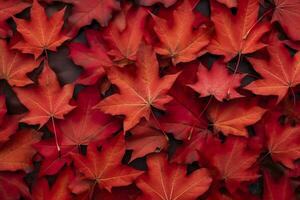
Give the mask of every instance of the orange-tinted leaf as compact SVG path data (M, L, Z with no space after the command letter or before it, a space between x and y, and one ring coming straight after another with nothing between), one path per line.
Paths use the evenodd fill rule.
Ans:
M28 84L33 83L26 75L28 73L32 71L39 66L41 60L34 60L34 58L28 55L25 55L13 50L11 50L5 40L0 40L0 79L4 79L12 86L24 86Z
M126 142L126 146L128 150L129 149L133 150L133 152L131 156L131 160L133 160L140 157L143 157L148 154L156 151L160 151L167 148L168 144L168 142L163 132L157 129L149 122L142 121L135 127L131 130L132 136L130 136Z
M122 164L122 158L125 152L125 144L124 137L121 133L120 135L112 139L108 142L103 145L100 152L98 151L96 146L92 144L88 146L87 156L83 156L78 154L72 154L73 159L78 170L84 174L86 180L90 180L97 183L100 189L104 188L110 191L112 187L124 186L129 185L140 175L144 173Z
M197 82L191 85L187 85L189 86L197 92L203 97L213 95L217 100L222 101L225 99L231 99L240 97L243 96L239 94L235 89L240 86L241 79L245 76L243 75L238 74L234 75L231 75L226 69L226 65L221 61L216 61L213 65L210 70L209 70L201 64L199 66L197 74L198 78Z
M252 53L266 46L264 43L260 42L262 35L266 33L269 29L269 23L261 23L255 24L257 20L259 7L259 0L244 0L238 1L238 10L235 16L231 13L230 9L221 4L216 2L216 0L211 0L211 5L212 13L211 17L214 24L216 33L209 46L208 47L208 51L214 54L221 55L225 56L225 62L230 60L239 54L245 54Z
M278 124L278 120L275 116L265 125L266 143L266 145L271 156L273 160L281 162L284 165L289 168L294 168L294 164L293 162L299 158L300 158L300 149L299 145L300 139L300 128L299 126L295 127L290 127L289 125L281 126Z
M205 53L204 48L209 44L210 38L211 28L205 25L201 25L195 30L193 30L193 27L196 16L193 12L193 9L191 4L188 0L184 0L172 13L172 15L165 19L154 15L152 15L155 23L154 29L160 40L160 43L156 46L155 50L158 54L166 56L171 57L174 65L180 62L188 62L193 60ZM172 25L169 24L170 17L173 21Z
M13 136L10 141L1 146L0 151L0 170L3 171L5 170L10 171L22 170L26 171L30 171L32 167L32 158L36 152L32 145L36 143L40 140L40 134L34 130L26 129L20 131Z
M4 38L12 35L12 31L11 31L9 26L7 25L6 20L12 16L20 12L26 8L30 6L31 5L27 2L23 2L22 0L1 0L0 3L0 38Z
M29 112L22 118L21 122L27 123L33 125L39 124L40 127L47 123L50 118L54 118L63 119L64 114L68 113L75 107L68 104L73 94L73 90L74 86L71 84L66 85L61 88L54 72L49 67L47 62L45 62L44 68L42 73L39 78L39 82L38 85L33 85L27 88L16 88L14 89L18 96L21 102L28 108Z
M275 8L272 19L272 22L277 21L281 24L282 27L289 37L293 40L300 40L300 35L299 30L300 32L300 27L299 23L296 22L300 20L300 12L299 14L300 5L298 0L274 0Z
M259 121L262 116L266 110L256 105L256 101L242 99L240 100L235 100L223 103L216 102L210 106L208 112L208 116L212 122L215 130L223 132L226 136L230 134L240 136L248 136L246 126L252 125Z
M62 33L61 32L62 27L64 23L63 19L65 10L64 9L52 15L52 17L48 18L43 7L39 4L37 0L34 0L33 3L30 14L31 18L31 21L27 21L22 19L14 18L16 23L18 32L22 33L23 39L14 45L13 48L20 50L24 53L28 53L32 54L37 58L46 50L56 51L56 48L69 38Z
M186 175L186 167L182 165L168 163L167 158L165 154L158 154L147 158L148 172L137 179L137 186L142 190L143 194L139 199L142 200L158 199L165 200L193 200L208 190L212 181L207 170L203 168L195 171L191 175Z
M263 79L257 80L246 86L245 88L252 91L254 93L260 95L274 95L278 96L277 102L281 101L287 93L289 89L291 89L300 83L300 67L299 63L300 59L300 53L298 53L292 58L289 52L282 43L276 41L276 42L267 47L268 51L270 55L270 59L267 61L263 59L253 58L249 59L255 70L261 75Z
M135 74L126 69L123 70L116 67L108 68L108 77L112 83L118 86L120 93L108 97L101 101L96 107L101 109L103 112L115 115L125 115L124 126L124 132L135 126L139 122L141 118L149 119L151 111L151 106L164 110L164 104L168 103L172 98L166 94L169 89L177 78L178 74L171 75L167 75L161 78L159 76L159 67L154 53L151 47L142 45L138 53Z
M137 53L140 46L143 38L144 28L145 21L148 14L147 10L143 7L137 8L134 7L130 4L125 4L123 10L114 20L106 30L105 38L111 44L111 50L107 53L112 56L114 63L121 67L131 62L136 60Z

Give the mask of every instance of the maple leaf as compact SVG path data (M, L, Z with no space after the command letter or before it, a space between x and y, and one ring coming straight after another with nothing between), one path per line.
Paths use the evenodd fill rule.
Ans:
M7 172L0 172L0 195L2 200L9 200L20 199L21 197L25 197L29 199L30 199L30 195L31 196L28 188L23 179L24 178L25 174L17 172L13 173Z
M213 156L209 156L207 157L211 164L213 166L217 169L218 173L217 178L225 181L227 188L233 190L240 182L245 181L249 181L257 179L258 175L255 168L251 168L256 161L259 155L255 153L253 153L247 149L247 141L243 138L232 137L228 137L224 144L215 145L213 150Z
M300 31L300 27L299 23L295 23L300 20L299 7L299 1L297 0L275 0L273 1L275 5L275 6L272 18L272 22L278 21L282 27L289 37L293 40L300 40L300 36L299 31Z
M32 54L37 58L46 50L56 51L56 48L62 44L65 41L69 39L69 37L65 36L61 31L64 21L63 19L64 15L65 9L62 10L53 14L51 18L48 18L43 7L39 4L37 0L34 0L33 3L30 14L31 18L31 21L27 21L23 19L14 18L15 24L16 22L18 32L20 32L23 37L23 39L16 43L12 48L20 50L24 53L28 53Z
M125 4L123 9L121 13L115 18L105 31L105 36L106 41L110 43L111 48L108 54L113 57L114 63L121 67L122 67L131 62L136 60L136 56L139 48L143 39L144 29L145 24L148 13L146 9L142 7L140 7L137 9L130 4Z
M196 16L193 12L192 6L188 0L185 0L173 11L171 16L165 19L154 15L152 15L155 23L154 30L159 38L160 42L155 48L156 53L166 56L171 57L174 65L180 62L187 62L191 61L204 54L205 52L204 48L209 44L211 28L204 25L199 26L196 30L193 30L193 27ZM173 21L172 27L168 21L170 17Z
M57 127L57 131L61 132L59 136L62 146L72 146L86 145L90 142L95 141L101 141L106 139L110 137L113 133L117 132L120 128L120 121L112 118L109 115L105 114L99 110L91 109L101 100L99 92L96 87L89 87L91 88L86 88L79 93L77 97L77 107L71 113L67 115L65 120L58 120L56 123ZM53 126L51 125L50 129L53 130Z
M49 121L50 117L53 121L53 118L63 119L63 115L71 111L75 107L68 104L72 97L74 85L70 84L66 85L61 88L55 74L51 69L46 61L45 61L43 70L40 76L38 81L38 85L33 85L27 88L15 88L14 90L22 103L27 107L29 111L20 121L28 124L33 125L39 124L41 127Z
M146 200L150 199L173 200L190 200L195 199L202 194L207 191L212 181L207 170L203 168L195 171L189 175L186 175L186 167L182 165L174 164L168 164L167 158L165 154L157 154L147 158L148 172L138 178L136 183L138 187L142 190L143 194L137 199Z
M131 136L127 139L126 144L127 149L129 149L133 150L130 161L140 157L143 157L148 154L156 151L160 151L167 148L168 144L168 142L165 137L165 136L160 130L156 129L154 125L152 123L143 121L136 126L132 129L131 128L130 133L132 133L132 136Z
M34 60L32 56L22 54L16 51L10 49L8 45L5 40L0 40L0 79L4 79L12 86L24 86L33 83L26 75L28 73L32 71L40 65L41 59L37 60Z
M300 128L299 126L295 127L290 127L289 125L281 126L278 123L278 119L274 116L267 122L265 126L266 144L268 151L271 156L273 160L281 162L283 165L289 168L294 168L294 166L293 161L299 158L300 156L300 149L299 145L300 139Z
M125 115L124 126L124 132L132 128L143 118L149 119L151 111L151 107L153 107L164 110L164 104L168 103L172 98L166 94L167 92L174 82L179 74L167 75L161 78L159 76L159 67L154 53L151 47L144 45L140 47L137 57L135 74L129 72L116 67L112 67L107 70L108 77L112 83L118 86L120 93L108 97L101 101L96 107L107 113L114 115Z
M299 63L300 57L300 53L297 53L293 58L281 42L276 41L267 47L268 51L270 55L270 59L267 61L263 59L255 58L249 58L249 60L256 71L261 75L263 79L256 80L245 87L247 89L258 95L274 95L278 96L277 103L281 101L286 95L289 89L291 89L300 83L300 67Z
M225 62L227 62L233 58L238 55L252 53L266 46L266 44L260 42L261 37L267 32L269 31L269 23L257 23L258 12L259 8L259 1L255 0L246 0L238 1L238 10L236 15L232 15L230 9L221 4L216 2L215 0L211 0L211 9L212 11L211 18L215 26L215 35L212 40L208 47L208 51L211 53L225 56Z
M30 3L21 1L22 0L1 0L0 3L0 38L5 38L12 35L12 30L9 29L11 28L7 25L6 20L12 16L20 12L26 8L30 6Z
M232 99L242 97L235 89L240 86L240 82L244 77L244 75L235 74L237 75L232 75L226 70L226 66L221 60L214 62L210 70L209 70L200 63L197 74L198 78L197 82L193 84L187 85L200 94L202 98L203 97L212 95L219 101L223 101L223 99Z
M86 1L78 0L62 0L63 2L72 4L73 5L72 12L69 18L68 19L69 24L71 27L70 33L71 35L75 35L81 27L88 25L92 22L93 18L94 19L102 26L107 26L109 21L112 17L112 12L115 11L120 10L120 3L116 0L84 0Z
M286 176L281 177L279 180L275 180L268 171L264 171L263 176L264 174L264 187L263 200L295 200L297 199L294 192L291 184L291 180Z
M54 183L50 189L47 179L43 178L38 180L34 185L32 191L33 195L32 196L33 200L45 200L43 199L56 200L58 199L63 200L69 200L74 199L73 194L72 196L71 192L68 187L70 183L74 178L74 174L71 168L65 168L64 170L59 173Z
M22 130L21 130L14 135L8 142L1 146L0 151L0 159L1 157L0 166L0 170L3 171L5 170L10 171L22 170L26 171L30 171L32 167L32 158L35 154L36 152L32 145L33 144L37 143L40 139L40 134L34 130L26 129Z
M239 100L233 100L228 102L222 103L216 102L209 107L208 112L208 116L212 123L216 131L220 131L226 135L233 134L231 135L243 136L247 137L248 135L247 131L246 126L252 125L261 119L262 115L264 114L266 110L256 105L256 101L248 99L248 100L243 99Z
M150 6L155 4L156 3L162 3L165 7L169 7L175 3L176 3L177 0L137 0L140 5L146 6Z
M96 83L105 73L103 66L112 66L113 62L112 61L107 54L107 50L104 44L102 32L91 30L86 30L85 34L89 46L76 42L69 44L70 56L76 65L80 65L84 70L76 82L81 84L88 85L92 85Z
M125 142L124 137L121 133L120 135L112 139L106 143L102 145L102 148L100 152L98 151L96 146L92 144L88 146L88 152L86 157L78 154L72 154L75 165L80 172L82 172L87 180L91 180L98 184L99 188L104 188L109 191L111 191L111 188L114 187L130 185L135 179L143 173L143 171L139 171L122 164L122 159L125 152Z

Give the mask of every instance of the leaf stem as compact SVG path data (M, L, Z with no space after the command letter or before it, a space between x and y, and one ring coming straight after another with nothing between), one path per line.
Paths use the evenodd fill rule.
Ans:
M234 69L233 76L231 80L228 85L229 86L228 89L227 94L228 98L230 96L230 92L231 86L235 80L236 78L236 74L238 70L241 60L241 57L242 55L240 51L238 54L238 59Z
M58 143L58 140L56 128L53 116L51 116L51 118L53 129L55 140L56 145L58 152L59 157L61 157L61 149Z
M243 40L246 40L249 35L256 25L266 16L275 9L273 8L271 9L270 9L267 11L254 23L243 37Z

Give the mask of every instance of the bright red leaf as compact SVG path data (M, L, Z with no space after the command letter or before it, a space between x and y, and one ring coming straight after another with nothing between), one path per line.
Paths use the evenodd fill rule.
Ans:
M237 14L233 15L230 10L230 9L221 4L216 2L216 0L211 0L212 20L215 26L215 36L212 40L208 47L208 51L213 54L222 55L225 57L225 61L228 61L238 55L252 53L266 46L267 45L260 41L261 37L269 30L269 23L257 23L258 12L259 8L259 0L246 0L238 1Z
M20 32L23 37L24 38L14 45L13 48L20 50L24 53L28 53L32 54L37 58L46 50L56 51L56 48L62 44L65 41L69 39L69 37L65 36L61 31L64 21L63 19L64 15L65 9L55 13L49 19L47 16L43 7L39 4L37 0L34 0L33 3L30 14L31 22L23 19L14 18L16 23L18 32Z
M278 41L267 47L270 57L270 58L267 62L265 59L253 58L249 58L249 60L253 66L256 71L262 76L262 79L257 80L246 86L245 88L252 91L254 93L260 95L274 95L278 96L277 102L281 101L287 93L289 89L293 90L293 87L297 86L300 82L300 67L299 63L300 57L300 53L298 53L292 57L289 52L283 44Z
M61 88L54 72L49 66L47 62L45 62L43 71L38 80L38 85L33 85L27 88L16 88L14 89L21 101L27 108L29 111L20 121L28 124L33 125L39 124L41 127L47 123L49 119L57 118L59 119L63 119L65 115L76 107L68 104L73 94L73 90L74 86L71 84L66 85Z
M96 107L107 113L114 115L125 115L124 126L124 132L135 126L139 122L141 118L149 119L151 112L151 107L164 110L164 104L168 103L172 98L166 94L168 90L172 85L179 74L169 75L159 78L159 67L153 50L148 46L142 46L139 51L137 57L136 69L135 73L126 69L124 70L114 67L107 69L108 77L112 83L118 86L120 93L108 97L100 102Z
M221 61L216 61L213 65L210 70L209 70L201 64L199 66L197 74L198 78L197 82L191 85L187 85L189 86L193 89L200 94L201 98L202 97L213 95L217 100L222 101L224 100L222 99L231 99L235 98L242 97L235 89L240 86L241 79L245 76L243 75L230 75L228 71L227 69L226 71L226 65Z
M5 40L0 40L0 79L4 79L5 80L12 86L24 86L34 82L28 78L26 74L32 71L39 66L41 60L34 60L34 58L28 55L25 55L18 52L14 50L10 50L9 46Z
M134 169L128 166L122 164L122 158L125 152L125 144L124 137L122 134L112 139L101 147L101 151L98 151L96 145L89 145L88 150L87 156L76 154L72 154L73 160L74 158L75 165L81 173L83 173L86 179L98 184L99 188L101 189L103 188L111 192L112 187L116 187L130 185L134 181L136 177L140 176L143 172Z
M209 44L210 38L211 28L204 24L199 26L196 30L193 30L194 21L196 20L196 16L193 11L193 8L189 0L184 0L167 18L163 18L153 15L152 15L155 23L154 30L160 39L160 43L155 47L156 54L157 53L164 56L170 57L174 65L180 62L188 62L193 60L205 53L205 47ZM171 24L168 20L173 20Z
M256 105L256 101L246 100L235 100L228 102L222 103L216 102L210 106L208 112L208 116L211 121L213 126L216 131L220 131L224 134L227 135L231 134L239 136L248 136L246 126L252 125L259 121L262 116L266 110Z

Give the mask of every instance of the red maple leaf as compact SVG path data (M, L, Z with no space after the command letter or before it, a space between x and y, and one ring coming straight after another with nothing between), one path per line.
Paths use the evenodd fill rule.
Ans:
M64 15L65 9L63 9L52 16L48 18L43 7L39 4L37 0L34 0L33 3L30 14L31 18L31 21L27 21L23 19L13 18L16 23L18 32L20 32L23 37L23 39L16 43L13 48L20 50L24 53L28 53L32 54L37 58L46 50L56 51L56 48L62 44L65 41L69 39L69 37L65 36L61 31L64 21L63 19Z
M154 199L171 200L191 200L196 198L201 195L208 190L212 180L209 175L208 171L205 169L200 169L195 171L191 174L187 176L185 167L181 165L175 164L168 164L167 158L165 154L158 154L147 158L148 172L138 178L137 182L137 186L142 190L143 194L139 199L142 200Z
M86 157L82 155L76 154L72 154L75 165L80 172L83 173L84 177L77 187L83 187L84 183L84 180L90 180L92 184L97 183L100 189L104 188L109 191L111 191L112 187L124 186L129 185L133 182L135 178L141 175L144 171L139 171L132 168L128 166L122 164L122 158L125 151L125 144L124 137L122 134L112 139L101 147L101 151L98 151L96 145L90 145L88 148L88 152Z

